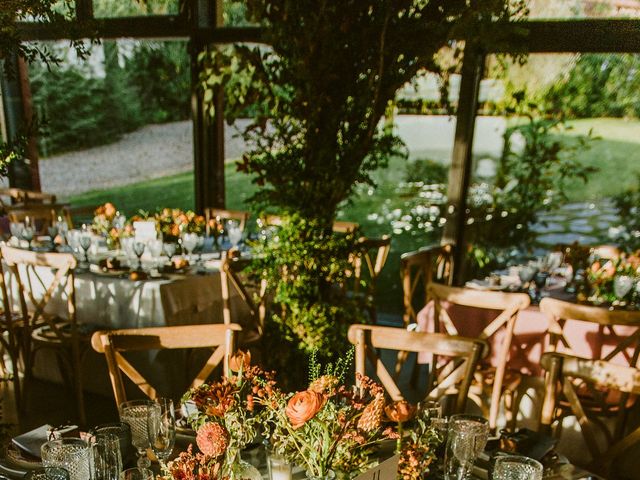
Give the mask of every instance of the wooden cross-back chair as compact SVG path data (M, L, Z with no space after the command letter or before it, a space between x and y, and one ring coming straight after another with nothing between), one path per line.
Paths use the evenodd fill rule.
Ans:
M62 209L62 216L70 229L79 228L84 223L91 223L93 220L97 206L68 206Z
M240 230L244 232L247 223L250 216L249 212L236 210L232 210L220 209L211 207L207 207L204 211L206 221L206 225L209 225L209 220L219 218L222 220L234 220L238 221Z
M5 188L0 190L0 204L6 207L22 205L45 204L56 204L56 195L42 192L31 191L18 188ZM8 198L9 202L2 200L2 197Z
M240 275L243 268L249 263L245 260L228 258L224 252L220 269L223 306L223 324L240 323L244 325L240 336L239 343L242 347L252 345L263 336L266 314L267 279L261 279L259 285L256 285L255 291L258 302L254 301L254 295ZM242 322L238 318L234 319L231 306L231 292L233 288L248 308L249 317Z
M443 245L441 246L425 247L418 250L402 254L401 259L400 272L403 294L403 323L405 328L417 324L417 314L428 302L427 286L433 281L449 284L452 280L453 256L453 245ZM403 366L407 362L409 352L400 352L397 358L395 375L399 375ZM414 363L413 368L414 376L416 371Z
M91 341L94 351L105 354L116 404L118 405L127 400L123 374L130 380L148 397L153 400L157 397L156 390L145 378L125 357L122 353L137 351L175 349L214 348L213 352L191 383L191 387L201 386L221 363L225 377L229 375L228 364L229 356L235 353L237 332L242 331L238 324L205 324L198 325L173 326L115 330L94 332Z
M25 343L28 345L31 333L29 326L28 318L24 319L20 314L14 311L5 278L4 263L0 252L0 293L2 296L2 306L3 310L0 316L0 344L8 356L11 363L11 368L14 396L18 418L18 423L21 424L24 411L25 404L22 400L22 385L20 379L21 371L24 375L24 365L21 365L22 357L22 353L25 349ZM5 377L8 373L8 370L4 364L4 360L2 360Z
M608 354L604 355L601 349L602 345L596 350L592 350L593 358L609 361L618 356L624 357L627 364L636 367L640 353L640 311L634 310L611 310L601 307L577 304L547 297L540 302L540 311L546 315L549 322L548 332L549 338L549 351L555 351L561 349L563 353L576 354L570 342L565 335L565 326L569 320L594 323L598 325L599 334L605 334L616 344ZM632 327L636 329L632 334L628 331L621 334L616 331L616 327Z
M42 205L30 205L17 208L12 206L8 211L8 215L10 222L24 222L28 216L36 228L36 234L39 235L48 234L47 229L54 224L57 218L57 206L44 204Z
M355 345L356 374L366 375L366 359L370 362L377 376L392 400L402 400L403 397L393 377L386 368L377 353L377 349L416 352L426 352L434 355L434 367L439 361L438 368L431 368L427 384L427 398L436 400L447 394L455 393L456 397L452 413L460 413L464 411L473 375L479 362L488 352L488 345L484 340L434 333L408 331L402 328L361 325L352 325L348 332L349 341ZM452 361L463 361L462 368L455 368Z
M497 347L497 359L495 369L487 365L479 369L476 385L480 394L477 398L479 405L488 414L490 429L496 429L501 397L505 399L505 408L509 422L514 422L516 405L514 399L520 380L519 372L506 371L515 324L519 311L527 308L530 304L530 299L528 295L523 293L510 293L491 291L481 291L465 288L453 287L432 282L428 287L428 296L434 303L434 328L437 333L442 329L450 335L459 335L458 330L443 305L444 301L450 305L456 305L500 312L493 320L485 326L478 337L482 339L489 339L503 328L505 333L504 337ZM490 393L490 400L489 405L481 398L486 388Z
M612 391L619 392L621 397L640 396L640 372L637 368L615 364L602 360L587 359L555 352L546 352L541 359L541 365L546 370L544 395L540 423L540 430L547 434L551 433L553 424L568 415L575 415L592 459L589 469L608 478L610 468L614 460L631 446L640 443L640 427L625 433L626 422L624 416L617 416L613 430L622 432L616 436L601 420L601 416L608 416L608 397ZM569 407L559 407L562 401ZM598 431L605 435L597 435ZM590 393L587 397L585 391Z
M559 351L571 355L576 355L575 347L565 335L565 330L568 321L579 321L597 324L598 328L598 336L602 338L606 337L609 350L606 354L602 343L593 345L591 351L591 358L614 362L633 367L637 367L640 356L640 311L634 310L612 310L595 306L581 305L550 298L544 298L540 304L540 309L547 317L549 324L548 328L549 342L548 350L552 352ZM636 400L623 394L620 399L610 398L608 408L610 415L619 415L625 418L628 412L628 403ZM622 433L621 429L624 425L624 421L619 421L614 435L617 439ZM621 332L622 327L625 331Z
M360 237L357 242L356 246L357 250L349 259L350 267L349 275L351 276L350 281L349 294L361 299L365 309L369 312L370 319L374 324L376 320L375 300L376 284L381 272L386 263L389 254L391 242L391 236L385 235L381 238L374 238Z
M67 253L40 253L2 246L1 251L4 260L17 282L20 312L23 319L27 319L31 333L29 338L25 339L23 355L27 380L31 374L33 356L38 349L43 348L50 349L56 354L61 374L66 381L74 390L79 421L84 425L86 421L82 382L82 357L88 345L88 337L80 332L76 319L74 272L77 265L76 257ZM46 310L55 296L61 294L66 298L66 310L63 317Z
M453 265L452 244L421 249L417 251L404 253L401 257L400 273L402 282L404 311L403 320L405 327L417 322L417 312L428 303L427 287L434 281L449 285L452 279L451 274Z

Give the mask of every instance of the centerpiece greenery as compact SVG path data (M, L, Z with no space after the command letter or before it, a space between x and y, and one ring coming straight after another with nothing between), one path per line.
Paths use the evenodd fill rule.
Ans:
M337 241L331 228L340 204L347 201L359 184L372 184L371 172L384 165L390 156L403 153L401 143L393 134L393 101L398 89L425 69L438 73L449 68L440 64L439 51L461 38L482 38L494 40L501 24L525 12L522 1L494 0L474 3L471 9L466 2L403 0L357 0L318 2L310 0L248 0L246 4L249 20L265 25L265 41L270 47L244 45L226 50L214 49L202 55L201 85L205 99L213 112L216 94L224 89L227 120L250 116L252 121L242 134L250 146L237 167L252 176L254 182L261 187L252 199L257 206L284 215L286 227L277 233L282 252L274 252L271 263L262 262L282 307L270 320L276 324L266 332L277 331L292 343L291 348L279 348L277 352L308 352L314 345L309 341L322 335L317 329L326 325L338 332L348 324L361 319L348 295L339 293L334 287L340 263L329 265L321 263L326 259L338 259L346 248L356 253L355 237ZM323 356L331 356L342 344L319 352ZM287 257L286 274L279 256ZM297 362L285 360L279 364L289 366Z

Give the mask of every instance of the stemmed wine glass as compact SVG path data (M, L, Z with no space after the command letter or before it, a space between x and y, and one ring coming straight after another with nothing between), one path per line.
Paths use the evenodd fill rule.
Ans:
M163 244L163 249L169 260L170 262L176 251L176 244L171 242L166 242L164 243Z
M198 245L198 235L195 233L184 233L182 236L182 245L186 252L188 257L190 257L192 253Z
M162 239L152 239L148 241L147 246L151 255L154 268L158 268L159 260L163 250L163 244Z
M229 220L227 223L227 231L230 244L232 248L236 248L240 242L242 238L243 233L237 220Z
M151 463L146 454L146 449L150 447L148 428L148 419L150 411L157 408L157 404L150 400L134 400L125 402L119 405L119 412L120 420L130 426L131 431L132 443L138 452L138 459L137 463L138 467L145 468L149 467Z
M25 219L25 225L23 226L21 234L22 238L28 242L28 248L31 249L31 243L34 237L35 233L33 226Z
M146 246L144 242L139 241L135 240L137 241L134 241L132 247L133 247L133 251L137 258L138 264L138 270L142 270L142 263L141 258L144 253Z
M536 301L539 302L542 297L542 290L546 285L547 281L549 277L549 272L545 271L540 271L535 274L534 278L534 282L536 286Z
M449 425L444 464L446 480L459 480L467 478L469 476L474 463L479 454L484 450L488 439L489 429L488 421L480 416L462 415L452 415L449 421Z
M152 449L161 464L165 464L172 452L175 443L176 427L176 420L173 402L171 399L163 398L156 399L156 404L153 408L149 409L148 416L148 423L147 427L149 440Z
M91 237L89 233L85 231L83 231L79 238L79 244L82 249L84 253L84 261L88 263L89 259L88 258L88 251L91 246L92 241Z

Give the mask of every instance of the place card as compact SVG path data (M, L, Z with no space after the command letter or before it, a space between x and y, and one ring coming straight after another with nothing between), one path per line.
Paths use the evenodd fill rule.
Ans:
M157 238L156 224L155 221L134 221L133 225L135 233L135 240L139 242L145 242L149 240L152 240Z
M356 477L355 480L396 480L400 455L396 454L383 462L361 474Z

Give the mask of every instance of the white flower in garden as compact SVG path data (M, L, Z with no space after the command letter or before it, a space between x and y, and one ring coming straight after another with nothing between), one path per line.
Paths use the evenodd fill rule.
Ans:
M368 215L367 218L370 221L374 221L378 219L379 215L376 213L372 213Z

